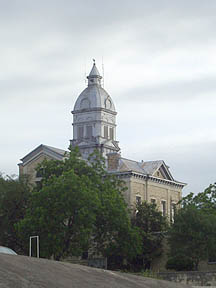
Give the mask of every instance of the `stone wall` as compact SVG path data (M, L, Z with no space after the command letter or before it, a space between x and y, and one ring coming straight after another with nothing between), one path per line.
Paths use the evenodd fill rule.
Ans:
M146 181L145 179L133 177L133 176L128 177L130 178L125 178L126 185L128 189L125 193L125 199L131 208L135 206L136 202L136 196L137 196L141 197L141 201L146 201L149 203L153 200L154 200L159 210L161 211L161 202L165 200L166 206L166 214L169 220L171 213L171 205L179 202L181 198L181 188L164 184L162 183L156 183L150 180Z
M193 271L189 272L162 272L158 273L158 276L162 279L174 282L190 285L195 286L215 286L216 288L216 271L206 272Z
M46 155L46 156L42 154L36 158L31 161L24 166L20 165L19 166L20 172L19 170L20 175L29 175L30 179L30 183L34 185L36 180L36 169L39 164L44 160L49 160L54 159Z

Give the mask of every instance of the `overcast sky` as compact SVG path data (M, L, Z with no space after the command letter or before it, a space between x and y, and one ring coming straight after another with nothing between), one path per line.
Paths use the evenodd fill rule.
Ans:
M107 1L89 0L49 0L38 1L12 0L8 1L0 0L0 116L1 146L0 170L6 174L18 174L19 159L41 144L67 149L72 135L72 118L71 111L78 96L86 86L85 74L90 72L92 65L92 58L95 58L98 69L102 72L102 58L104 64L105 88L114 101L117 112L117 136L123 157L136 160L164 160L176 180L188 183L184 191L184 195L191 191L197 193L216 181L216 31L216 0L190 0L182 1L112 0Z

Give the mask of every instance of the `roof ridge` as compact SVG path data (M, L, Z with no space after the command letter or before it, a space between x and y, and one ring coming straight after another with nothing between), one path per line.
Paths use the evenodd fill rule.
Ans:
M134 160L122 157L119 159L127 160L132 162L141 163L141 162Z
M44 144L40 144L45 147L52 148L60 150L67 152L67 150L56 147Z
M153 162L164 162L164 160L148 160L146 161L142 161L146 163Z

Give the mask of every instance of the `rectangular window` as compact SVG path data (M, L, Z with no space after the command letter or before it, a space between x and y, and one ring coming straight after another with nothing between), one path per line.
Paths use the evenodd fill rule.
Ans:
M86 129L86 135L87 133L86 137L88 138L91 138L93 133L92 132L92 126L87 126Z
M109 130L110 130L110 139L113 140L114 140L114 130L111 126Z
M104 136L107 140L108 138L108 126L104 126Z
M136 204L141 204L141 197L140 196L136 196Z
M166 216L166 201L161 201L161 211L163 216Z
M40 168L36 173L36 178L39 178L43 177L44 173L44 168Z
M151 204L156 204L156 199L152 198L151 200Z
M176 208L176 204L172 203L171 205L170 214L170 219L171 223L174 223L174 220Z
M78 134L77 137L78 139L82 139L84 134L84 127L83 126L79 126L78 128L78 132L77 130Z

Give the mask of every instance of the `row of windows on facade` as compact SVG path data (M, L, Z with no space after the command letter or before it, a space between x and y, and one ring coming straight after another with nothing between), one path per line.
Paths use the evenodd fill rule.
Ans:
M173 222L174 222L175 211L176 209L176 204L172 203L170 209L170 221ZM160 210L162 214L163 217L167 216L167 212L166 209L167 209L166 205L166 201L164 200L162 200L161 203L161 210ZM142 201L140 196L136 196L136 204L141 204ZM154 204L156 204L156 199L151 199L151 203Z
M90 125L86 125L88 126L78 126L77 134L77 138L79 139L86 138L91 138L93 135L93 127ZM104 134L104 138L114 140L114 128L112 127L104 126L104 132L103 130Z

